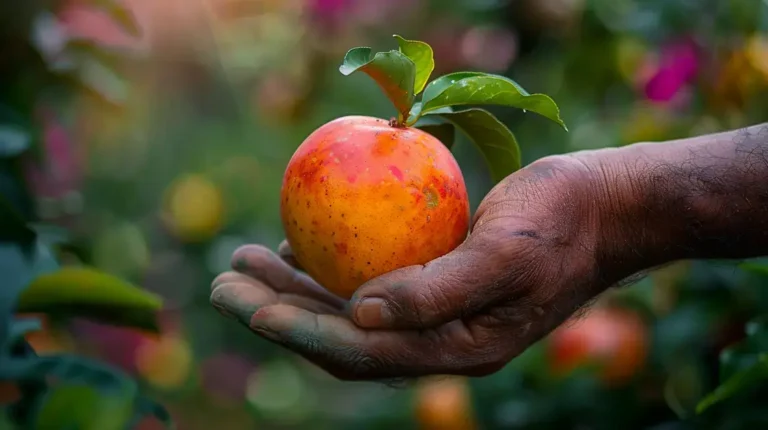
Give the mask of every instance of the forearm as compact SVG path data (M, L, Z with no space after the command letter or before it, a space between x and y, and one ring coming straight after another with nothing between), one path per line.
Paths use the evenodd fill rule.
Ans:
M628 243L638 258L636 265L650 267L680 259L701 258L734 259L768 255L768 123L740 130L662 143L643 143L605 152L598 163L606 181L604 198L610 199L603 224L611 227L605 230L626 237L605 239ZM606 256L618 251L616 244L605 244Z

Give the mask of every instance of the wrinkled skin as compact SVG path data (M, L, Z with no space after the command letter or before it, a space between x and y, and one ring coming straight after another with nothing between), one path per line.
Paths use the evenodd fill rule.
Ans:
M223 314L239 321L261 336L298 353L341 379L370 380L445 374L480 376L495 372L535 342L551 332L602 291L648 269L680 259L705 258L746 258L768 254L768 134L767 125L732 132L658 144L641 144L541 159L503 180L487 195L475 214L469 237L455 250L428 263L399 269L365 282L348 302L328 292L297 269L289 247L283 245L278 254L255 244L238 249L233 256L233 271L221 274L213 281L212 304Z
M393 127L383 120L369 117L351 116L337 119L322 126L310 135L297 150L287 166L282 189L281 204L282 223L296 259L310 276L321 285L342 298L349 299L360 285L377 276L403 267L424 264L451 251L464 241L468 233L470 214L468 197L462 174L451 152L436 138L418 129Z

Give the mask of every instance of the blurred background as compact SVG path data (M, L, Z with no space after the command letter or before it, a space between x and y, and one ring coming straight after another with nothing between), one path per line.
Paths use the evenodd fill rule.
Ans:
M571 131L567 132L541 118L512 109L491 109L517 135L526 164L545 155L728 130L765 121L768 110L768 1L756 0L124 0L140 31L125 31L127 16L107 12L109 0L25 1L0 6L2 119L11 118L14 105L33 111L34 149L13 164L32 195L22 206L42 220L70 231L61 259L72 264L86 263L131 281L165 298L160 336L83 321L50 324L27 339L39 354L71 351L108 361L135 376L146 390L168 408L180 429L611 429L768 428L765 386L745 391L697 416L695 405L739 364L721 351L746 337L745 323L768 310L768 279L758 263L744 269L721 262L683 262L658 271L631 287L602 296L594 312L543 340L494 376L476 379L434 377L399 388L370 383L340 383L296 356L279 349L220 316L209 304L209 282L228 267L231 252L242 243L261 243L274 248L283 238L278 212L281 178L289 157L307 135L328 120L351 114L391 117L391 104L370 79L359 74L344 78L337 70L346 50L360 45L394 50L393 33L430 43L436 52L437 75L459 70L476 70L508 75L529 91L552 95ZM466 177L473 209L493 184L479 154L467 141L459 140L454 151ZM51 69L76 71L78 87L65 95L38 80L40 63ZM22 143L4 125L0 153L3 159L17 154ZM45 13L28 6L40 2L50 6ZM162 428L149 419L140 428ZM26 55L28 45L40 55Z

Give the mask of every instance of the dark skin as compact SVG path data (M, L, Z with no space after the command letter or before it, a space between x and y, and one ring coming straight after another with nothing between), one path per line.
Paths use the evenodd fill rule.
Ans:
M682 259L739 259L768 255L768 123L745 129L675 141L637 144L616 149L604 149L543 158L510 176L493 188L475 213L469 238L454 251L423 266L406 267L363 284L349 303L329 293L298 269L285 242L276 253L257 245L243 246L233 254L233 270L214 279L211 301L220 312L248 326L255 333L302 355L338 378L348 380L383 380L439 374L478 376L492 374L565 321L606 289L623 285L653 268Z

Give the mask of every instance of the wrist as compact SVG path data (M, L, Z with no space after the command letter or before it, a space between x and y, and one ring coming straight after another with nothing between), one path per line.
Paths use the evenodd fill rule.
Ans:
M598 265L617 268L623 276L681 259L741 259L768 254L768 132L768 127L762 125L741 130L680 140L655 143L642 143L621 147L573 154L593 171L591 187L596 195L592 204L599 233L596 246Z
M665 148L658 144L643 144L581 152L572 154L591 171L590 179L587 184L592 224L595 231L595 261L599 269L610 282L615 283L635 274L676 260L688 258L686 244L687 197L673 177L663 173L658 161L670 155L661 153Z

